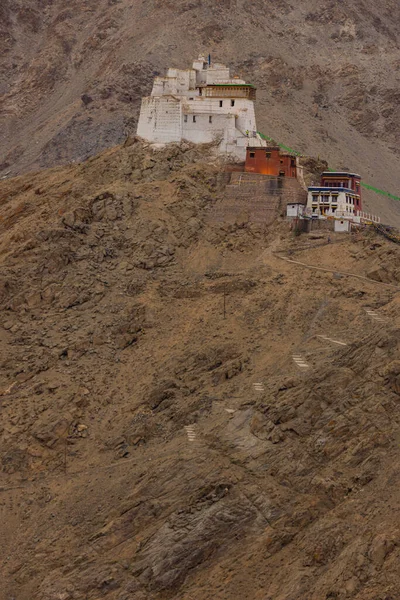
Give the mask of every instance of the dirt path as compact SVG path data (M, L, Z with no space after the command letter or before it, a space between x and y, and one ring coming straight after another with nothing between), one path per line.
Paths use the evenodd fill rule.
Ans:
M364 276L352 273L340 271L323 267L318 267L314 265L310 265L296 260L290 259L281 255L274 254L275 257L281 260L308 268L313 270L331 273L336 273L342 276L351 277L359 279L366 281L370 283L377 284L387 287L393 288L400 291L400 286L395 285L377 281Z

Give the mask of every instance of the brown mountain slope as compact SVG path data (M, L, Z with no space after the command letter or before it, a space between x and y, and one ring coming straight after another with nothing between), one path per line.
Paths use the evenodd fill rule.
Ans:
M398 597L400 548L399 507L399 249L372 234L332 239L294 238L279 218L270 230L241 221L235 225L212 222L210 209L225 196L221 168L206 148L186 146L156 153L137 143L105 152L83 164L23 176L0 184L1 222L1 315L0 536L2 541L1 600L96 600L103 597L112 600L238 600L394 599ZM326 270L316 270L285 260L281 256ZM339 269L365 278L339 275Z
M258 118L260 130L305 153L326 158L331 166L359 171L371 185L399 194L400 185L398 144L400 119L399 98L400 55L399 50L400 7L396 0L385 0L379 4L370 0L308 0L304 2L261 0L180 0L176 2L153 0L73 0L66 5L62 0L5 0L0 7L1 49L0 85L2 94L0 162L4 172L18 173L29 169L82 159L123 140L127 132L135 130L140 97L149 91L154 74L165 70L168 66L187 67L198 52L209 52L258 85ZM386 222L400 225L400 213L396 203L366 194L366 208L381 215Z

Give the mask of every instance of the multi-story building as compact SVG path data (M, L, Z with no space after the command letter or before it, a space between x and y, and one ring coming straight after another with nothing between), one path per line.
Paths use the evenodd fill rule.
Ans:
M169 68L166 77L155 77L151 95L142 99L137 135L152 143L162 144L186 140L196 143L218 142L219 151L231 155L241 160L245 161L247 145L265 147L266 143L257 133L254 103L256 96L256 87L236 77L231 78L229 68L219 63L214 63L201 57L193 63L192 69L182 70Z
M331 216L350 217L355 216L362 211L361 192L361 177L356 174L345 172L324 172L321 176L321 184L318 186L310 186L308 189L307 212L312 216L325 217Z

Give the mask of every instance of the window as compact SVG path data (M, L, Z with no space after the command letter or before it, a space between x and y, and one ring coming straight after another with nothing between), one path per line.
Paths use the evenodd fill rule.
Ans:
M194 98L192 97L190 97L189 100L194 100Z
M281 159L280 162L281 165L285 162Z
M219 106L222 107L223 106L223 102L221 99L219 102Z
M231 107L234 107L235 105L235 100L231 100Z
M194 114L193 119L193 123L197 122L196 121L196 117Z
M296 162L295 159L292 158L291 161L291 166L294 167L296 166Z
M250 158L255 158L255 152L250 152L249 154Z
M184 115L184 122L187 123L188 121L188 115Z
M212 123L212 116L209 116L209 123Z
M266 159L270 159L271 157L271 152L268 152L267 150L266 155Z
M285 175L285 171L280 171L279 173L279 177L284 177Z

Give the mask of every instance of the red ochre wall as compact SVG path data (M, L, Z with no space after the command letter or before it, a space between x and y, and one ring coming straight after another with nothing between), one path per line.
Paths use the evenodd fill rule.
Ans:
M296 159L292 156L281 154L278 148L277 149L273 148L269 149L264 147L265 148L247 148L245 170L247 172L257 173L266 175L277 176L283 174L287 177L296 177ZM269 152L271 156L267 159L267 152ZM294 166L292 166L292 160L294 160ZM254 157L250 156L254 153Z
M332 174L332 176L325 176L321 177L321 186L325 186L329 187L334 182L339 184L345 180L350 180L349 189L352 189L355 194L359 195L359 199L355 201L355 209L362 211L361 184L361 178L359 177L340 176Z

